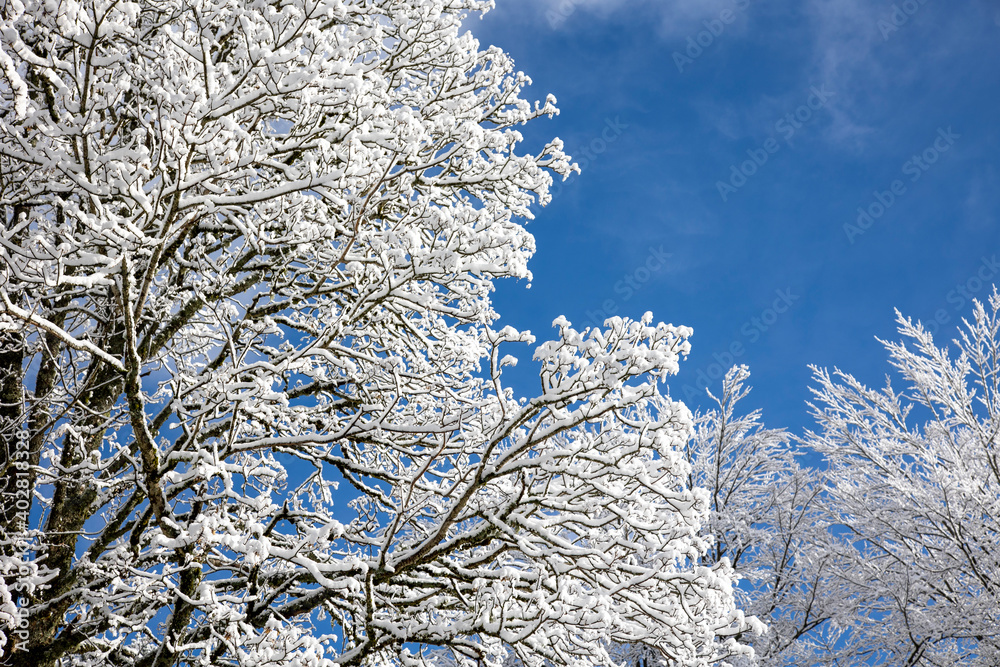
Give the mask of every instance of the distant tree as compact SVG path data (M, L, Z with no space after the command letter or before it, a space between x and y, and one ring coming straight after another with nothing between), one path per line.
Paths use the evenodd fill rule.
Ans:
M557 111L552 98L532 106L519 96L529 81L502 51L459 31L468 13L484 12L493 3L475 0L15 0L0 4L0 374L4 493L25 503L3 503L0 608L6 665L157 667L180 665L496 665L509 654L531 667L605 662L611 641L644 645L675 666L705 666L743 650L734 637L749 627L735 609L730 568L703 564L705 495L692 488L683 450L691 425L683 405L657 399L657 386L688 352L687 328L619 319L583 334L557 319L558 338L537 347L539 394L519 400L501 378L506 343L533 343L530 334L495 328L490 293L499 277L527 278L534 241L519 222L572 167L558 140L525 154L517 125ZM17 539L30 546L22 564Z
M764 428L759 411L740 413L740 404L751 390L745 384L750 374L745 366L735 366L724 376L720 397L709 394L717 407L695 417L695 430L686 450L692 469L690 485L709 490L711 515L708 532L714 538L706 559L710 564L728 560L743 580L737 591L740 607L768 625L768 633L750 638L757 657L742 662L765 666L812 664L839 635L829 622L842 606L834 597L833 566L838 561L832 553L835 542L830 532L821 475L815 468L801 465L795 458L801 453L784 430Z
M854 657L850 664L992 666L1000 664L1000 347L1000 294L993 293L988 307L976 302L973 322L964 322L952 350L939 346L920 324L898 316L903 343L885 343L891 362L905 381L905 388L870 389L848 373L815 369L815 415L821 429L806 438L809 445L826 456L829 468L829 503L852 547L841 551L843 562L837 569L843 590L838 595L850 636L841 648Z

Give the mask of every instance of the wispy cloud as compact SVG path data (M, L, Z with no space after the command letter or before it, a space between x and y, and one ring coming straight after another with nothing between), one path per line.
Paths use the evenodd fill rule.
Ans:
M884 128L896 120L881 107L893 98L893 92L927 79L929 71L945 62L974 35L985 29L992 29L991 22L1000 25L1000 11L988 0L977 0L953 6L937 0L889 0L873 3L868 0L807 0L805 10L813 36L813 49L805 75L814 80L820 80L845 93L831 109L833 122L828 130L829 138L848 150L869 151Z
M857 97L856 79L860 76L870 80L884 80L887 75L877 59L872 57L872 51L881 39L876 29L878 7L864 0L808 0L806 11L814 37L809 69L812 77L828 83L834 89L845 92L830 109L832 120L826 135L836 143L859 149L866 144L874 128L860 120L855 108Z
M1000 187L1000 175L992 166L988 166L971 178L969 183L966 197L963 205L966 227L972 229L985 229L995 225L995 199L994 195Z
M713 18L726 9L733 9L737 0L702 0L695 2L688 0L508 0L504 2L498 3L498 11L503 12L516 8L517 13L523 16L525 12L533 14L535 20L542 19L549 28L556 30L572 30L578 28L583 22L594 19L605 20L614 18L623 13L634 13L639 12L655 16L661 27L660 33L664 38L687 34L700 26L702 21Z

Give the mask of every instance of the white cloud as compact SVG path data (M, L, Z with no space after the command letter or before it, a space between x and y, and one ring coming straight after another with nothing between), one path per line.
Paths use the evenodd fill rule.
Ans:
M864 0L808 0L807 11L815 36L812 62L807 75L826 84L838 92L839 100L829 108L833 121L828 130L828 136L834 142L860 151L873 131L871 126L859 122L854 110L859 78L869 79L866 90L884 87L874 82L884 83L886 76L878 58L872 57L872 51L882 39L876 28L879 8Z
M829 139L847 149L868 152L881 146L896 150L883 132L896 116L886 112L896 91L926 80L929 74L974 35L982 39L981 26L992 16L1000 17L1000 13L985 0L980 0L963 6L964 11L953 11L949 5L918 0L898 0L874 3L869 0L807 0L805 8L813 35L813 51L803 74L812 80L825 82L841 94L831 109L835 121L828 131ZM870 124L863 122L861 118L871 118Z
M689 34L693 30L701 29L703 21L715 18L725 9L735 10L736 0L524 0L499 0L497 11L502 12L515 7L517 12L534 11L551 29L571 29L582 19L609 19L622 12L642 12L656 16L660 24L662 37L672 37Z

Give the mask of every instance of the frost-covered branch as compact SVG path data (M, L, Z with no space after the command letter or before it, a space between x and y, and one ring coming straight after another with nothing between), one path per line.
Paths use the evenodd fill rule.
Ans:
M851 633L850 647L861 659L888 665L995 665L1000 659L1000 487L998 437L1000 430L1000 297L995 291L988 305L976 303L973 320L965 322L951 348L940 347L919 323L899 316L899 330L905 342L885 343L891 362L903 379L904 388L871 389L846 372L815 369L814 413L821 429L807 439L829 462L830 504L851 545L840 553L846 563L838 570Z

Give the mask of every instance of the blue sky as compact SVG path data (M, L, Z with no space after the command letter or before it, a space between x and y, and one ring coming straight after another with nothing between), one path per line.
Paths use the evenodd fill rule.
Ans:
M468 24L482 43L500 45L534 81L529 98L557 95L561 116L524 128L532 143L559 135L584 170L562 186L529 227L538 241L533 284L502 282L495 298L504 323L531 330L541 339L552 337L551 320L563 313L577 326L601 318L606 305L633 318L650 309L656 319L694 327L693 352L669 386L694 409L707 404L698 384L719 388L717 359L748 364L755 389L748 402L763 409L766 424L800 431L811 423L806 406L811 364L841 368L877 386L891 370L877 337L897 339L894 308L938 328L938 340L950 341L961 317L971 315L970 297L985 297L1000 275L1000 117L1000 3L991 1L725 0L497 0L496 10Z

